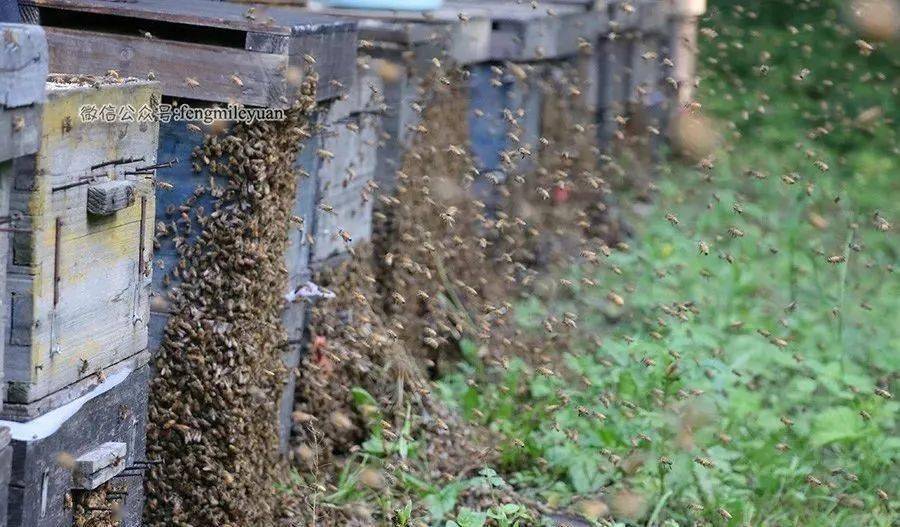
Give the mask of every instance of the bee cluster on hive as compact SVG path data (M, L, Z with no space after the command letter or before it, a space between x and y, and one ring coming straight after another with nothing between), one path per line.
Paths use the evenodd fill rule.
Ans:
M236 124L224 137L208 136L203 146L212 156L197 156L210 172L225 177L228 183L203 190L214 197L212 210L191 210L200 231L194 243L179 245L178 283L169 294L172 310L156 360L157 373L152 383L147 434L149 456L165 461L154 466L147 475L148 501L145 514L146 525L274 525L289 512L283 503L291 497L275 490L287 475L287 467L279 453L277 409L284 373L282 358L286 336L281 320L288 275L283 262L297 183L294 167L298 145L313 133L311 115L315 108L316 77L308 77L283 121Z

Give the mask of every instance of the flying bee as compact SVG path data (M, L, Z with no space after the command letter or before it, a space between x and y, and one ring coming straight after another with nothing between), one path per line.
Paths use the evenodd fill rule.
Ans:
M709 255L710 249L707 243L702 240L701 240L699 241L698 242L698 248L700 253L704 255Z
M866 56L870 55L875 49L873 45L862 39L857 39L855 43L861 55Z
M195 79L190 77L186 77L184 80L185 84L189 87L193 89L200 87L200 83L199 81Z
M665 215L666 220L671 224L674 226L678 225L680 222L678 218L672 213L668 211Z
M874 394L884 399L892 399L893 397L892 393L891 393L887 390L880 387L875 387L873 391L874 391Z
M706 468L711 468L715 467L715 463L711 459L700 456L693 457L694 462Z
M243 88L244 84L242 80L238 75L234 74L230 77L232 81L232 82L238 86L239 87Z

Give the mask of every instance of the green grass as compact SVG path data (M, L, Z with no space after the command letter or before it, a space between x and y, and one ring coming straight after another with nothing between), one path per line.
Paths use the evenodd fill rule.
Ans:
M842 25L841 11L813 3L761 2L754 19L752 1L739 13L727 2L713 2L710 19L703 23L719 35L703 39L703 84L698 98L705 114L719 120L727 142L710 171L671 165L663 169L654 203L630 218L637 231L628 251L617 251L600 265L571 269L572 289L552 283L517 307L517 320L524 331L541 335L545 318L575 312L578 327L557 338L565 360L542 375L516 360L505 371L470 362L440 385L446 398L470 417L505 435L502 471L522 493L550 505L578 507L578 501L600 499L611 505L616 520L626 525L689 524L740 525L897 525L900 472L896 398L900 360L900 286L894 269L898 254L896 231L876 229L876 212L890 223L900 214L900 172L896 122L900 82L896 45L879 47L870 57L859 54L853 29ZM864 125L857 117L872 107L883 115ZM611 289L624 298L624 306L613 306L606 298ZM711 248L707 256L698 249L701 240ZM665 219L669 212L680 220L676 226ZM810 70L803 80L793 79L804 68ZM809 135L820 126L829 133ZM781 178L791 173L793 185Z

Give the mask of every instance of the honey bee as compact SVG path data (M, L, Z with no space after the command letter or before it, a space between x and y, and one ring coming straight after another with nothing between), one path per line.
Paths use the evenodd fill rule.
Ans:
M715 463L711 459L700 456L693 457L694 462L706 468L715 468Z
M701 240L699 241L698 242L698 248L700 253L704 255L709 255L710 249L707 243L702 240Z
M888 400L893 398L893 395L887 390L883 388L875 386L874 390L874 394L884 399L888 399Z

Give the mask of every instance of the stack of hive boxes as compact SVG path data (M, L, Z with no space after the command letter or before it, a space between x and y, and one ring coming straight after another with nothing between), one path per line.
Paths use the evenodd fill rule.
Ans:
M149 300L154 202L152 167L156 160L158 125L145 111L159 103L159 91L156 83L117 78L53 77L45 85L47 52L41 28L29 27L22 36L42 39L35 51L43 61L38 101L46 94L46 102L34 114L40 117L40 145L35 154L17 158L8 168L11 185L9 204L11 214L20 220L13 232L6 261L5 324L5 400L2 424L11 430L13 455L8 504L8 526L70 525L81 501L91 493L103 493L108 514L121 517L121 525L139 525L142 506L142 471L146 466L144 432L147 410Z

